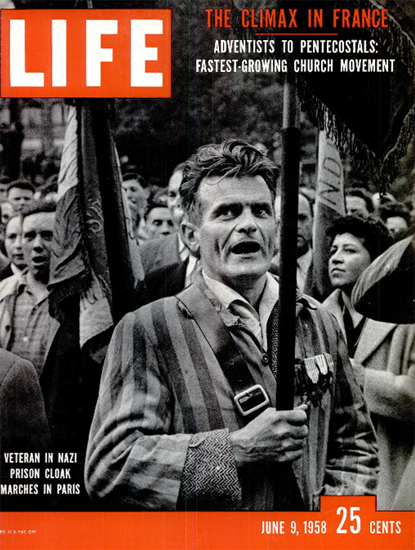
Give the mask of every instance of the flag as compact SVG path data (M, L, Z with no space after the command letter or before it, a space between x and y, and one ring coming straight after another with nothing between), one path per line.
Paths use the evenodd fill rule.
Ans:
M332 141L326 135L322 130L319 135L318 166L313 231L313 280L317 298L324 299L330 293L330 284L328 276L328 263L330 248L330 237L327 233L328 228L332 225L335 219L345 216L344 179L344 174L339 152Z
M145 279L138 250L138 245L133 232L122 190L119 164L109 119L109 108L106 100L96 99L77 101L74 106L70 106L58 184L57 210L51 259L51 270L49 284L51 314L60 319L69 300L79 299L79 342L82 350L86 347L102 349L96 342L107 342L113 327L124 314L140 305L137 296L143 296L141 283Z
M415 236L411 235L395 244L375 259L369 267L362 273L353 290L352 301L358 312L377 321L400 324L415 324Z

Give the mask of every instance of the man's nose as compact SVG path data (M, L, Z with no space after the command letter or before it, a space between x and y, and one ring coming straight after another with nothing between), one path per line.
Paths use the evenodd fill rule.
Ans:
M255 231L257 229L257 225L256 220L250 208L247 208L243 210L238 219L238 229L240 230L247 231L252 232L250 231Z
M44 243L42 237L39 235L37 235L33 241L33 248L36 249L43 249L44 247Z

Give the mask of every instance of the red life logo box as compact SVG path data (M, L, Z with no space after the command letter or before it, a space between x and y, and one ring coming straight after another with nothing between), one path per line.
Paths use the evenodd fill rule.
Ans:
M80 10L1 10L1 97L171 97L171 10Z

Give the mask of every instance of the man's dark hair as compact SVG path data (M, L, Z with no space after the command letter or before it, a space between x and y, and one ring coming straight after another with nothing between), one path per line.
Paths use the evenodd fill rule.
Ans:
M180 187L180 194L183 207L191 221L196 221L199 213L198 209L197 194L203 179L217 176L239 178L261 176L270 190L273 203L275 198L278 170L274 163L268 158L264 152L242 140L230 139L220 144L211 144L200 147L197 151L185 164L183 174L183 180Z
M7 189L7 195L14 188L15 188L33 191L33 195L35 192L35 188L31 182L21 179L23 180L16 180L9 184L8 188Z
M20 213L22 220L26 217L33 214L42 213L52 213L56 211L56 206L55 202L47 201L43 200L39 200L34 202Z
M382 222L369 218L365 219L357 215L349 215L334 222L328 232L332 242L337 235L341 235L346 233L350 233L357 238L362 240L364 246L368 251L372 261L386 250L392 244L392 240L386 228Z
M372 213L374 209L373 205L372 198L369 192L362 188L351 188L347 190L346 189L345 195L346 197L351 196L353 196L361 198L365 201L367 210L370 213Z
M164 208L168 209L167 202L167 197L165 189L158 189L151 194L147 202L146 209L144 215L144 219L147 220L149 213L155 208Z
M138 182L143 188L147 187L147 183L144 177L141 175L135 172L127 172L122 176L122 180L123 182L133 180Z

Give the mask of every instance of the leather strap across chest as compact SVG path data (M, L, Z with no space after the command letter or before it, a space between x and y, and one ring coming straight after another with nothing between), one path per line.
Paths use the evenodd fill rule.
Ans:
M198 287L194 285L191 290L186 289L176 296L190 313L211 347L235 395L237 395L246 390L257 385L237 345L233 339L229 331L215 307L202 290Z

